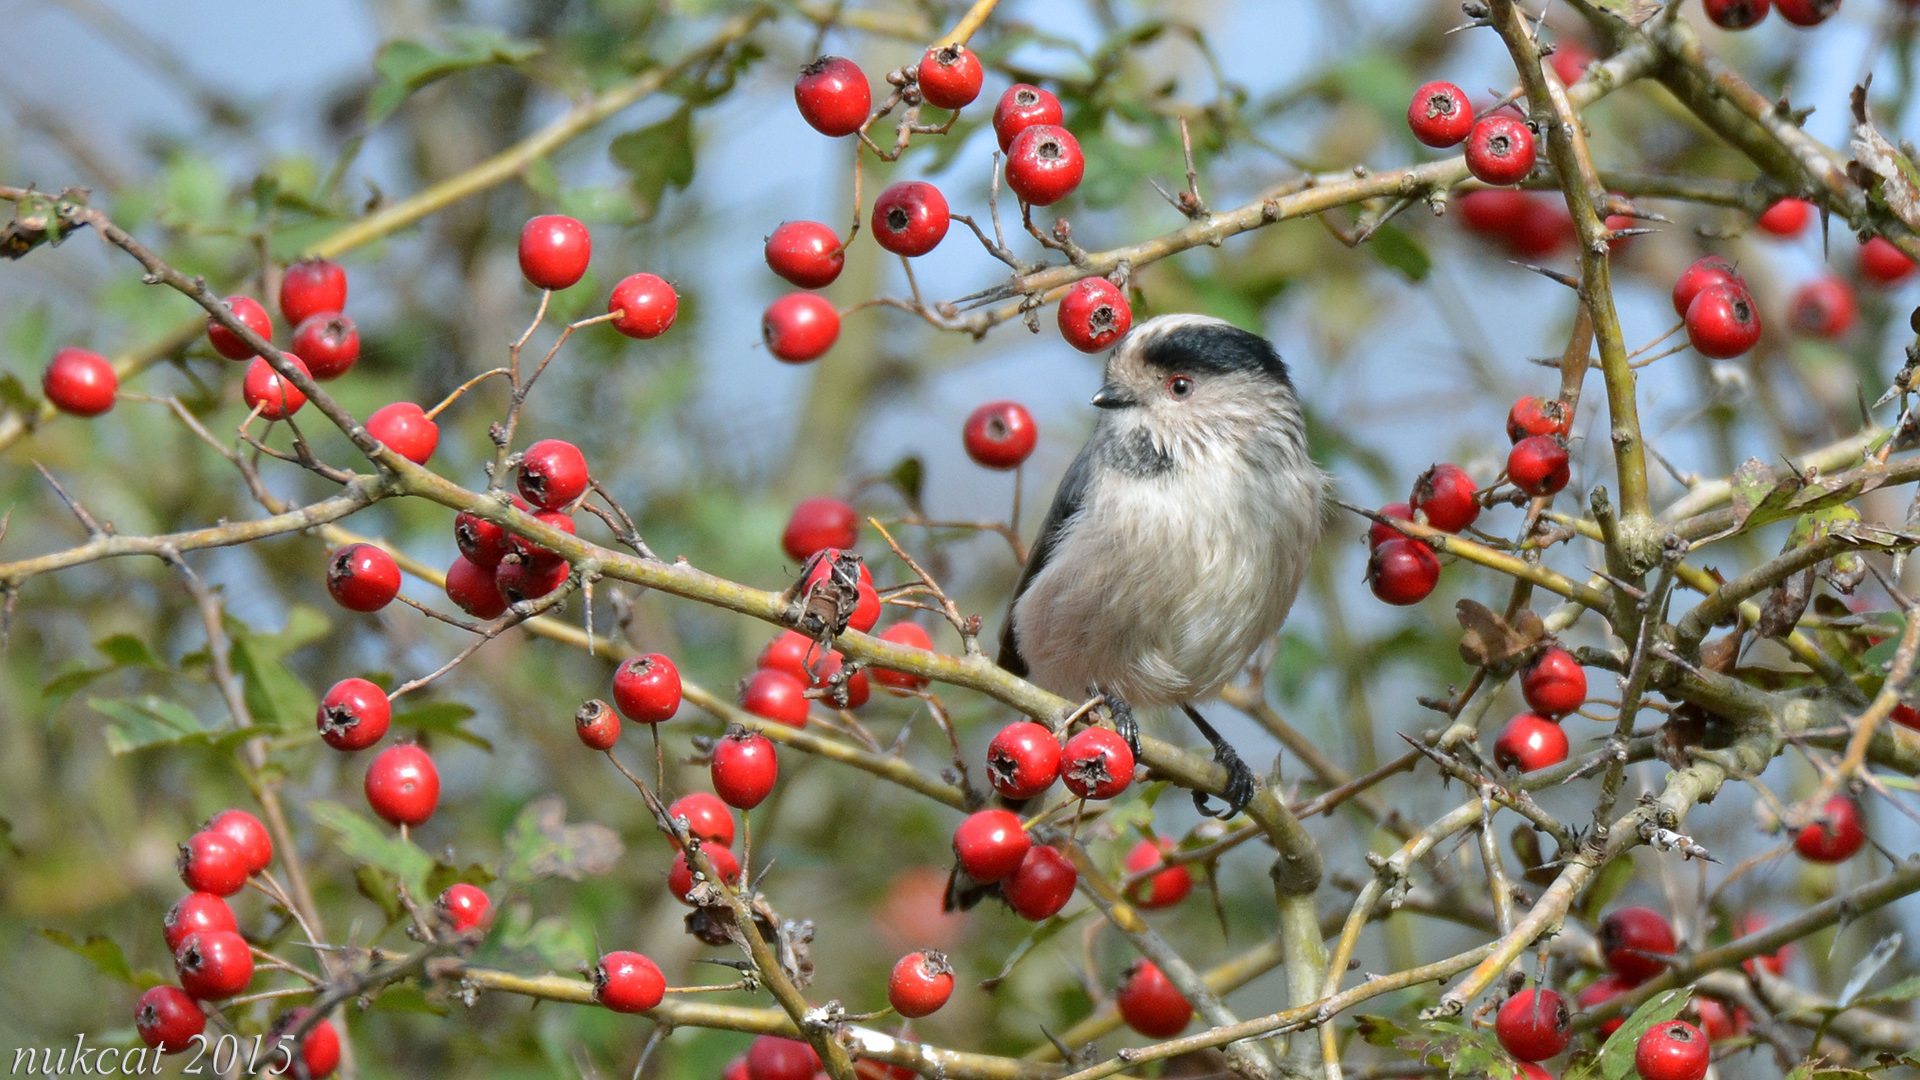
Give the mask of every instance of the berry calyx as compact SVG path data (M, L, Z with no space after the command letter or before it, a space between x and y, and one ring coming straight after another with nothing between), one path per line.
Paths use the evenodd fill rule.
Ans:
M43 373L42 390L48 401L63 413L85 417L101 415L113 407L118 385L118 377L111 364L104 356L82 349L67 347L58 350Z
M1777 201L1758 217L1755 224L1763 231L1779 237L1790 237L1799 234L1812 219L1814 207L1810 202L1788 196Z
M1863 276L1881 284L1892 284L1904 279L1915 270L1915 262L1898 248L1884 238L1875 236L1859 249L1859 268Z
M590 749L603 752L610 750L617 744L621 731L621 724L619 715L613 706L600 699L589 699L581 704L575 713L576 733L582 743Z
M456 515L454 526L454 538L462 556L476 565L490 570L497 567L506 554L513 550L511 535L502 526L465 510ZM513 502L516 508L531 511L524 501L515 495Z
M694 872L684 852L678 852L668 873L667 883L670 893L683 903L692 905L691 893L695 886ZM720 879L729 885L738 884L742 868L728 846L714 844L705 844L701 848L711 862Z
M1189 894L1193 886L1193 878L1186 864L1177 864L1159 871L1132 886L1127 895L1135 906L1148 911L1175 906ZM1123 863L1126 873L1130 876L1160 865L1164 854L1173 851L1175 846L1170 838L1141 839L1128 853Z
M1008 185L1024 203L1034 206L1048 206L1064 198L1077 188L1084 175L1086 161L1076 138L1065 128L1050 124L1034 124L1022 130L1012 143L1005 166L1005 177Z
M314 1080L324 1080L332 1074L340 1062L341 1048L338 1032L330 1020L321 1019L302 1036L299 1045L299 1062L304 1068L303 1074L290 1067L286 1071L288 1075L304 1075ZM311 1013L310 1008L300 1007L288 1011L276 1020L269 1032L277 1039L299 1026Z
M291 348L306 362L312 378L323 381L339 377L352 368L360 355L360 341L356 326L351 319L336 311L317 313L296 326Z
M248 944L238 933L227 931L209 931L189 934L175 950L174 959L183 990L195 999L210 1000L231 997L245 989L253 975L254 963Z
M1033 125L1060 125L1064 119L1064 111L1058 99L1049 92L1029 84L1019 83L1012 86L1003 94L996 106L991 123L1002 151L1008 151L1019 134Z
M1690 344L1703 355L1715 359L1729 359L1745 353L1758 341L1761 333L1761 321L1757 308L1745 289L1729 284L1716 284L1703 289L1689 305L1684 324Z
M1680 1020L1672 1020L1647 1030L1635 1044L1634 1069L1641 1080L1702 1080L1709 1068L1710 1047L1708 1038L1691 1024Z
M1684 318L1694 299L1711 284L1732 284L1743 290L1746 284L1730 263L1718 256L1705 256L1691 264L1676 281L1672 291L1672 300L1676 314Z
M611 292L607 312L620 314L611 323L617 331L628 337L645 340L661 336L673 325L678 313L678 296L673 286L664 279L651 273L641 272L624 277Z
M1022 464L1032 452L1037 441L1037 427L1030 412L1021 404L1009 400L982 405L971 413L963 429L963 442L967 455L976 463L990 469L1010 470Z
M1494 760L1502 768L1531 772L1557 764L1565 760L1569 752L1569 740L1558 723L1533 713L1519 713L1506 724L1496 739Z
M266 826L254 815L236 808L229 808L214 815L205 826L205 831L224 836L237 847L243 859L249 875L258 873L266 868L272 861L273 845Z
M1761 22L1771 9L1771 0L1703 0L1703 11L1715 25L1727 30L1741 30L1749 28Z
M1060 762L1060 777L1065 786L1078 797L1097 800L1111 799L1125 790L1132 782L1135 764L1133 753L1125 740L1107 728L1089 727L1071 736L1064 745Z
M1443 148L1456 145L1465 139L1472 130L1474 111L1464 91L1453 83L1435 80L1416 89L1409 106L1407 116L1409 126L1417 140L1430 147Z
M287 325L297 326L314 315L324 312L340 312L344 310L348 293L348 281L343 267L323 258L300 259L288 266L282 276L279 292L279 307Z
M270 421L283 420L298 412L308 400L303 392L290 381L282 377L265 358L257 356L250 361L243 378L242 387L243 400L250 410L256 410L259 416ZM285 359L296 368L311 374L300 356L284 352Z
M844 246L833 228L819 222L802 220L781 223L766 240L764 254L767 264L776 274L796 286L805 289L823 288L835 281L845 267Z
M567 215L540 215L530 219L523 227L518 244L518 259L523 274L528 282L543 290L563 290L577 283L587 270L592 250L591 237L585 225Z
M221 896L212 893L195 891L188 894L175 902L163 919L163 936L169 952L176 950L184 939L192 933L217 931L238 932L237 922L229 906Z
M234 318L261 338L271 340L272 324L266 309L257 301L244 295L226 297L223 303ZM241 338L213 318L208 317L208 341L219 354L231 360L242 361L255 357L258 353Z
M473 884L461 882L447 887L437 899L437 909L456 933L464 934L478 930L483 931L492 920L491 900L485 891Z
M809 702L805 695L806 687L800 680L782 671L760 668L741 684L738 696L739 705L750 714L798 728L804 728L808 722Z
M891 625L878 635L881 639L896 645L930 652L934 651L933 641L927 630L917 623L902 622ZM875 666L870 670L873 680L894 691L906 693L924 688L928 682L926 678Z
M336 682L322 699L316 715L316 724L323 741L336 750L351 752L367 748L380 740L390 727L391 703L385 692L377 685L365 679L350 677Z
M1807 336L1831 339L1843 337L1851 328L1856 318L1857 306L1853 291L1849 285L1835 277L1823 277L1801 284L1791 295L1788 306L1788 324L1795 332Z
M1865 845L1866 837L1857 806L1853 799L1844 795L1835 795L1824 805L1821 818L1801 828L1794 838L1795 849L1804 858L1815 863L1837 863L1849 859Z
M1465 158L1470 172L1483 182L1497 186L1516 184L1531 172L1535 162L1534 135L1522 120L1497 112L1474 123L1468 137Z
M828 496L817 496L800 501L794 509L782 534L782 548L790 558L801 563L817 552L827 548L851 549L858 543L860 517L857 511L845 501Z
M976 100L983 86L984 72L979 58L962 44L948 44L928 48L917 69L917 79L923 100L938 108L957 111Z
M909 257L923 255L933 250L946 235L951 222L947 201L934 185L921 181L905 181L889 185L875 201L871 213L871 228L876 241L886 251Z
M624 1013L642 1013L659 1005L663 999L666 985L664 975L651 959L639 953L628 951L615 951L603 955L591 974L596 1002L613 1011Z
M1512 446L1507 463L1508 478L1523 492L1532 497L1541 498L1550 497L1564 489L1570 479L1570 461L1567 448L1558 437L1544 435L1528 436Z
M562 508L573 502L588 489L590 479L587 463L581 451L571 443L556 439L545 439L534 443L524 452L518 473L517 486L522 496L536 506L550 510Z
M623 716L638 723L653 724L671 719L677 711L682 699L681 681L677 668L670 659L660 653L629 657L616 668L612 681L613 701Z
M866 122L871 106L871 93L865 73L852 61L842 57L822 56L803 68L794 86L795 101L804 120L817 131L830 137L840 137L853 134Z
M746 1058L746 1073L748 1080L813 1080L822 1064L812 1046L805 1042L771 1035L756 1036L750 1046Z
M763 312L762 327L763 342L777 359L790 363L804 363L816 359L828 351L837 340L840 326L839 315L828 301L814 293L796 292L777 299Z
M1841 6L1841 0L1774 0L1775 6L1784 20L1797 27L1808 28L1819 25L1839 10Z
M252 872L247 854L239 844L225 834L204 830L195 834L179 847L177 868L182 881L189 889L222 897L232 896L241 890Z
M1008 799L1019 801L1031 798L1047 790L1059 776L1062 748L1052 731L1042 725L1029 721L1017 721L1002 728L989 744L986 757L988 780L995 790Z
M939 1010L950 999L955 983L953 970L945 955L935 950L907 953L897 961L889 977L888 988L888 1002L900 1016L911 1019L927 1016Z
M437 448L439 428L418 404L404 400L388 404L375 411L367 420L366 427L370 435L402 457L417 464L426 464Z
M1077 883L1077 869L1060 851L1048 845L1034 845L1029 848L1015 872L1000 883L1001 892L1009 906L1023 918L1033 922L1043 921L1056 915L1070 901Z
M143 1042L163 1055L183 1052L194 1045L194 1037L203 1034L206 1020L205 1014L198 1002L181 987L170 985L158 985L147 990L141 997L135 1011L136 1029Z
M1366 574L1366 579L1373 594L1382 601L1397 606L1408 606L1419 602L1432 593L1439 579L1440 567L1436 554L1423 542L1405 536L1382 541L1371 551Z
M1457 465L1443 463L1432 466L1415 481L1409 501L1411 510L1425 514L1427 523L1433 528L1450 533L1457 533L1473 524L1481 510L1476 500L1477 488L1469 475Z
M762 734L736 724L730 726L725 734L714 746L710 775L716 794L731 807L749 811L759 805L771 792L778 777L778 764L774 744Z
M1531 436L1554 436L1564 438L1570 431L1570 420L1560 400L1527 396L1516 400L1508 415L1507 432L1511 442L1516 443Z
M425 823L436 810L440 792L440 783L436 767L427 752L416 744L398 744L385 750L371 763L365 779L364 790L369 804L376 814L391 824L417 827Z
M549 594L562 585L570 575L570 567L563 561L553 562L545 561L522 554L502 561L494 572L495 584L504 605L536 600Z
M1140 959L1135 962L1122 977L1115 993L1115 1003L1124 1022L1139 1034L1152 1038L1168 1039L1184 1030L1192 1016L1193 1007L1151 961Z
M1023 829L1018 815L1003 809L986 809L974 813L962 821L955 831L952 846L961 869L974 881L984 884L1003 881L1017 871L1031 846L1031 840Z
M1565 1049L1570 1040L1570 1015L1564 1001L1556 991L1543 989L1528 989L1513 995L1499 1008L1495 1024L1496 1036L1508 1053L1520 1061L1535 1062L1551 1058Z
M1524 671L1521 683L1523 696L1529 708L1546 717L1559 718L1575 712L1586 702L1588 681L1583 668L1569 651L1552 645L1540 653Z
M343 607L356 612L369 613L381 610L397 595L400 585L400 571L392 556L377 546L366 543L353 543L336 550L328 560L327 587L334 600Z
M1370 550L1392 540L1405 539L1406 535L1391 525L1380 521L1375 521L1370 524L1367 537ZM1391 503L1381 507L1378 512L1381 517L1401 521L1412 521L1413 513L1409 503Z
M668 807L669 819L686 819L690 835L704 843L730 847L735 837L735 825L729 808L715 795L703 792L692 792L678 799Z
M491 567L479 566L462 555L456 557L446 573L444 589L449 599L464 612L477 619L490 620L498 617L507 610L508 604L499 587L496 573L498 561Z
M1613 972L1635 984L1662 973L1667 967L1662 958L1673 956L1678 946L1671 924L1658 912L1645 906L1629 906L1612 911L1602 920L1598 936L1601 951L1606 964Z
M1131 327L1132 319L1130 304L1123 291L1105 278L1089 277L1074 283L1057 307L1057 323L1064 339L1077 350L1090 353L1106 349L1123 337Z

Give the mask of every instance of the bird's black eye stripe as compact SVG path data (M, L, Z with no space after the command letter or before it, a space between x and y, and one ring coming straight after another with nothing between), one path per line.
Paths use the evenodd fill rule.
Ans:
M1262 375L1290 385L1288 368L1269 342L1257 335L1228 324L1211 322L1178 326L1144 340L1140 346L1142 360L1167 374L1247 374Z

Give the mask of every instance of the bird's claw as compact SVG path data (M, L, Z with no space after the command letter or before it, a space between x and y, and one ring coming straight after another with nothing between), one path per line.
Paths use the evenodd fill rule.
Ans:
M1137 760L1141 754L1139 725L1128 702L1117 694L1110 692L1103 692L1116 731L1123 739Z
M1213 761L1227 771L1228 779L1221 794L1225 802L1225 808L1217 813L1209 807L1210 794L1196 789L1191 794L1197 812L1204 816L1225 820L1238 816L1253 799L1257 791L1257 784L1253 773L1227 741L1192 706L1181 706L1214 751Z

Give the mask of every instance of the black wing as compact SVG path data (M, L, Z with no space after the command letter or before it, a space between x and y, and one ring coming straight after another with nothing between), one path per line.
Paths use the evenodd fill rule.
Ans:
M1046 564L1066 523L1081 510L1092 475L1092 446L1084 448L1063 476L1015 590L1003 625L998 662L1000 667L1023 679L1030 671L1019 651L1013 621L1013 607Z

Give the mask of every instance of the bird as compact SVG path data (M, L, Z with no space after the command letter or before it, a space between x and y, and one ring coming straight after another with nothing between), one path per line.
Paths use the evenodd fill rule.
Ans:
M1288 366L1268 339L1220 319L1196 314L1167 314L1140 323L1114 347L1092 402L1100 411L1089 438L1064 475L1020 576L1001 634L999 666L1070 700L1104 698L1117 730L1139 749L1134 707L1179 707L1191 719L1229 775L1224 811L1211 810L1205 792L1192 793L1200 813L1227 818L1239 813L1257 790L1252 773L1194 705L1215 695L1283 625L1299 590L1322 528L1327 477L1310 455L1304 417Z

